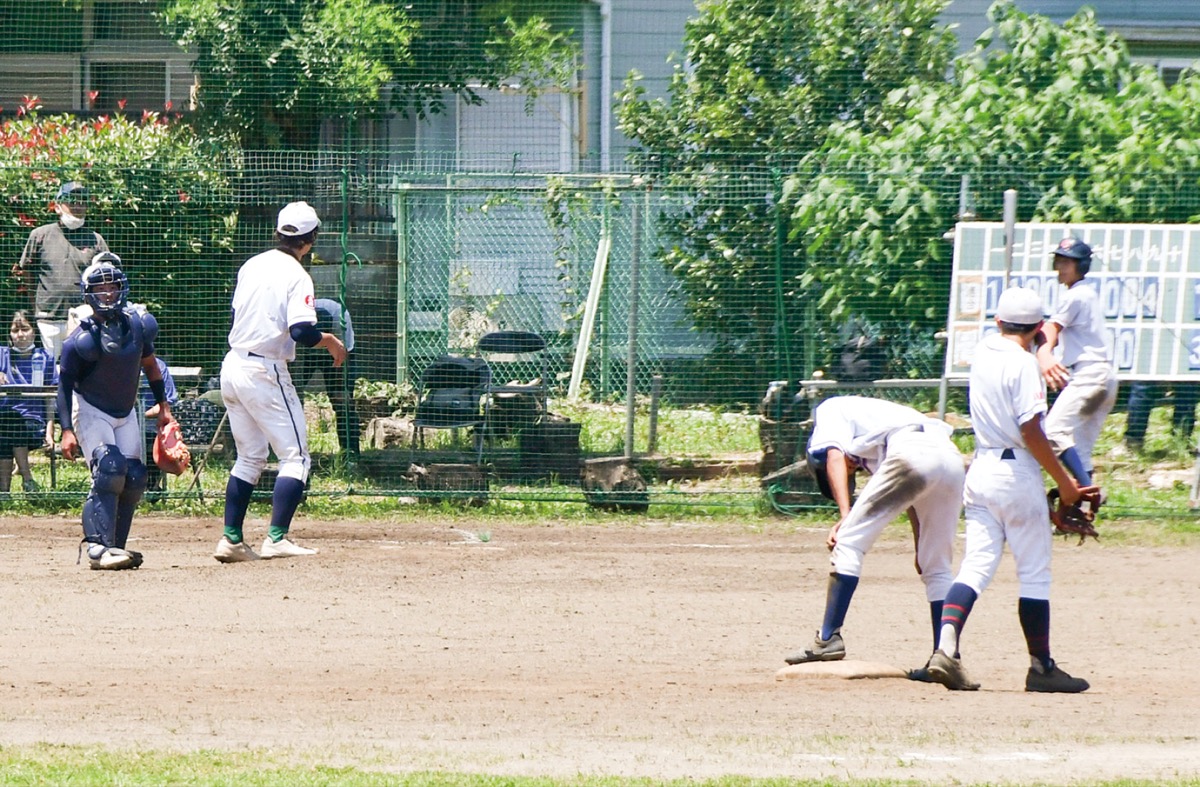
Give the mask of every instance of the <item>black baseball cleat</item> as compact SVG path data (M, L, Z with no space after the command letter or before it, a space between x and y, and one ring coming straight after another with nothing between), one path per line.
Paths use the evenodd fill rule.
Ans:
M1085 679L1073 677L1061 669L1051 660L1049 667L1042 672L1030 666L1026 679L1025 690L1029 692L1052 693L1080 693L1085 691L1091 686Z

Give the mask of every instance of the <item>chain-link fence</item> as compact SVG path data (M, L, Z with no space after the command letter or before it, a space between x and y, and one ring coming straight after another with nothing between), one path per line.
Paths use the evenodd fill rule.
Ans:
M835 392L865 393L959 414L966 413L961 384L941 386L950 277L914 269L903 278L924 279L929 301L907 315L881 295L877 309L842 315L823 302L823 288L808 279L820 264L792 238L776 171L748 167L696 184L624 174L605 177L437 172L392 166L369 154L263 154L186 171L149 166L90 172L87 223L122 258L135 302L144 303L162 322L156 349L173 372L181 403L177 407L204 472L169 486L171 496L192 496L217 483L233 454L215 389L229 324L229 304L238 268L246 258L270 246L275 212L290 199L310 199L324 220L311 271L327 328L344 335L349 320L355 343L348 368L334 371L322 352L299 348L293 376L305 395L317 470L362 493L447 497L512 496L645 502L653 494L679 495L678 479L723 478L693 487L696 498L752 499L763 477L802 457L799 429L813 397ZM21 260L30 231L54 220L47 195L74 172L8 167L4 177L33 185L3 206L7 258ZM83 491L82 471L35 453L34 479L44 490ZM5 313L36 310L28 280L9 278L3 286ZM927 241L939 245L948 272L951 254L950 222ZM962 187L948 181L938 198L956 206ZM691 228L709 223L700 247ZM481 344L486 336L507 338L511 343Z
M959 415L967 410L964 388L943 378L954 271L953 231L960 219L1003 220L1005 189L1017 189L1016 216L1065 222L1187 223L1200 215L1193 109L1200 82L1181 70L1173 87L1132 63L1125 49L1084 14L1066 29L1001 6L992 19L1009 52L954 61L952 36L936 23L939 4L798 3L752 6L550 0L495 4L444 0L403 4L258 1L227 6L181 0L12 2L0 6L0 259L14 271L0 283L2 313L38 322L37 228L57 225L62 183L87 184L86 223L70 232L80 256L105 245L121 256L133 293L163 324L155 349L171 368L200 473L168 485L172 498L195 496L218 481L234 454L215 383L226 348L230 301L240 264L271 245L276 211L294 199L313 203L324 221L311 264L322 327L355 341L347 368L333 371L320 353L300 349L292 372L305 396L315 470L313 492L460 497L551 497L640 507L655 494L744 501L759 495L765 478L802 457L802 426L814 397L837 391L865 392ZM89 486L85 471L35 447L29 487L74 498ZM6 372L6 401L53 418L44 369L42 391L10 389L25 373ZM1185 271L1167 271L1178 294L1190 285ZM646 76L623 92L618 83L634 67ZM676 69L666 54L682 47L689 67ZM1158 394L1192 385L1188 369ZM13 483L0 455L0 492ZM1015 106L1007 123L989 120Z

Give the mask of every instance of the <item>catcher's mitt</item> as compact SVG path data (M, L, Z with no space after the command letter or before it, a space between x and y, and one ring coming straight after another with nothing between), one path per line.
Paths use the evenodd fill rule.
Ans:
M179 424L174 420L170 420L166 426L161 428L155 438L152 449L153 461L163 472L175 475L181 475L190 465L190 453L183 440Z
M1048 500L1051 520L1055 528L1055 533L1065 535L1079 535L1081 545L1088 535L1098 541L1098 534L1093 525L1096 513L1100 506L1102 499L1100 490L1096 487L1088 491L1074 504L1066 505L1062 501L1059 490L1055 488L1048 493Z

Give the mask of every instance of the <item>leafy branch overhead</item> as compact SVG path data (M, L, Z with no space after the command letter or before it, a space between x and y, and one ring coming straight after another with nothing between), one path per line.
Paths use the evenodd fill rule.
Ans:
M969 176L969 210L983 219L1001 220L1004 189L1017 189L1021 221L1189 222L1200 216L1200 78L1193 71L1168 88L1153 68L1132 62L1123 40L1101 28L1087 8L1060 26L1045 17L1023 13L1010 3L1001 1L989 11L993 26L971 51L957 60L949 80L908 84L889 93L882 112L892 120L870 131L846 122L833 127L825 143L789 181L792 240L801 243L812 264L807 279L821 290L822 307L843 315L883 306L897 318L932 327L943 325L949 296L950 246L939 238L956 222L962 176Z
M1192 70L1168 88L1153 68L1133 63L1123 40L1101 28L1088 8L1060 25L1001 0L988 11L993 25L970 52L955 58L953 34L939 21L943 0L864 3L853 0L756 1L708 3L687 29L684 54L663 98L649 97L635 74L620 95L620 128L641 145L635 162L666 191L682 196L664 201L660 219L668 238L660 258L682 283L693 320L736 351L771 357L804 344L806 370L823 364L817 349L848 323L865 318L890 335L931 336L946 321L952 249L942 238L958 218L960 185L969 178L968 208L982 218L1000 220L1004 189L1019 190L1021 220L1185 222L1200 219L1200 77Z
M516 80L531 94L553 87L570 88L576 51L568 30L558 30L532 11L537 3L506 3L504 15L497 14L492 3L476 0L400 3L371 0L161 0L161 15L166 31L197 56L192 67L198 76L201 114L215 126L233 126L246 149L315 147L323 118L351 119L392 112L418 117L442 112L449 97L479 103L478 88L495 88Z
M806 302L811 292L810 265L803 242L788 233L789 212L781 210L784 177L801 168L808 152L821 147L838 124L865 131L887 126L887 95L910 84L942 81L954 54L954 36L937 21L945 0L864 3L859 0L753 0L702 4L702 14L687 25L682 61L676 66L665 98L649 97L635 73L619 97L619 128L641 145L637 163L648 177L688 195L664 210L660 219L669 239L662 260L682 282L692 319L738 354L773 358L781 342L800 341L807 325Z

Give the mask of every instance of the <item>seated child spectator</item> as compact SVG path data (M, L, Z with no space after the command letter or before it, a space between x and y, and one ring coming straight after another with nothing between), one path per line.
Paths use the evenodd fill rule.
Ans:
M8 396L0 397L0 492L10 492L14 463L23 481L23 490L28 493L38 491L38 485L32 475L29 459L29 450L45 446L48 441L48 414L53 406L53 398L21 397L10 391ZM40 346L35 346L34 329L25 311L16 311L13 316L10 328L10 344L0 346L0 386L53 386L57 384L57 376L53 357Z

